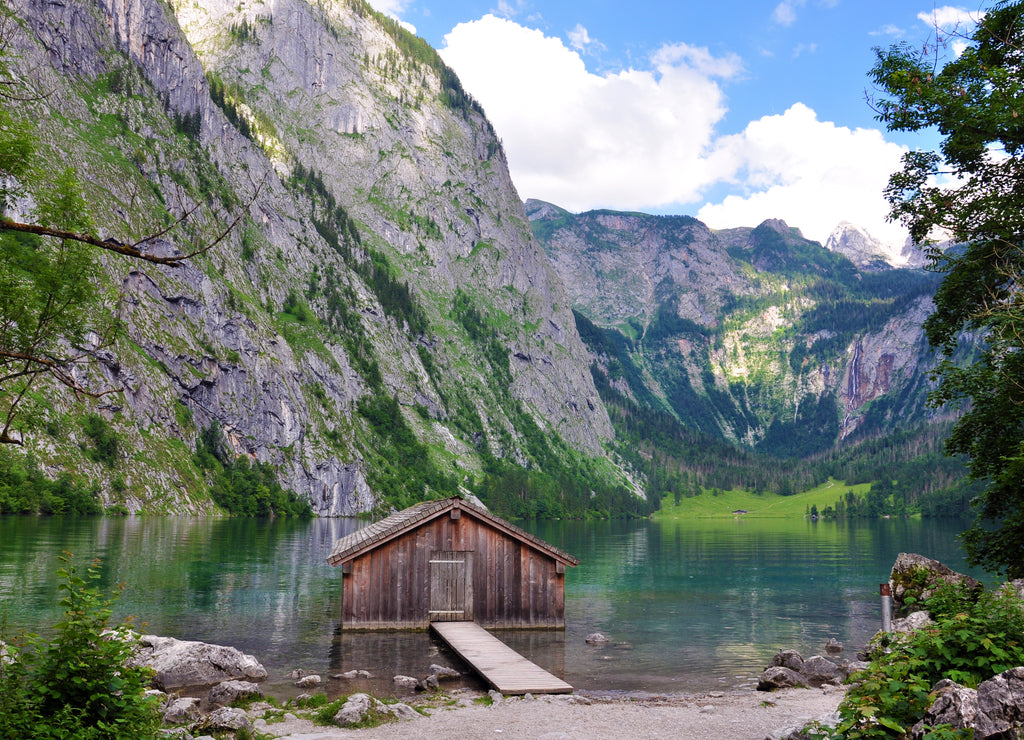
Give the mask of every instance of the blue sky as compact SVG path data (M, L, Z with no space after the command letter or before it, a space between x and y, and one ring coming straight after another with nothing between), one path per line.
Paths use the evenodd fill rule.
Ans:
M890 134L882 129L865 99L875 47L905 41L919 46L933 36L935 25L967 33L980 5L940 5L930 0L735 0L727 2L492 0L370 0L375 7L405 22L436 48L486 110L505 146L512 175L521 196L545 199L574 211L602 208L696 215L714 228L756 225L766 218L781 218L822 242L841 220L854 222L890 244L903 243L903 230L885 220L887 208L880 192L906 147L934 148L937 138Z

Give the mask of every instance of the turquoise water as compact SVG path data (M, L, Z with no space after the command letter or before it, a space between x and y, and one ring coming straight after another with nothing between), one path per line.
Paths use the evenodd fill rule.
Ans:
M836 637L853 649L866 643L879 625L878 590L899 551L919 552L966 572L955 535L963 526L952 522L890 520L854 523L735 519L680 522L530 522L524 527L583 561L566 575L566 630L562 632L504 632L501 636L527 656L583 690L605 693L680 693L749 687L777 649L792 647L808 654L822 651L826 639ZM142 631L230 645L257 656L271 672L271 689L288 694L288 673L295 668L327 674L365 668L383 679L361 686L383 694L390 691L392 674L425 675L431 662L458 662L425 633L345 633L339 629L341 573L325 563L334 540L365 524L354 520L274 521L173 518L84 519L0 517L0 616L6 616L7 632L53 624L58 616L55 575L62 551L70 551L80 566L100 557L104 588L125 584L116 612L134 616ZM586 646L585 636L602 631L611 641L604 647ZM350 691L353 687L332 684L328 691Z

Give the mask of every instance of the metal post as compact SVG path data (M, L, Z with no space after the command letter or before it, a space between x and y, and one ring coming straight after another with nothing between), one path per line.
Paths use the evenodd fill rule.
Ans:
M892 604L891 587L888 582L880 585L882 624L881 628L883 632L892 632Z

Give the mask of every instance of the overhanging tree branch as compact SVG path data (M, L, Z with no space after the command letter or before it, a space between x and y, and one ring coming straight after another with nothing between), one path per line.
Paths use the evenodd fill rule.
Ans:
M256 186L252 196L239 213L216 238L201 248L182 255L172 256L161 256L143 251L140 247L155 241L186 221L200 206L199 202L188 210L173 224L158 232L146 236L131 244L125 244L114 238L100 239L86 233L65 230L44 225L19 222L0 216L0 230L4 230L74 241L133 258L156 264L178 268L186 261L210 250L224 239L242 219L261 192L268 175L264 176Z

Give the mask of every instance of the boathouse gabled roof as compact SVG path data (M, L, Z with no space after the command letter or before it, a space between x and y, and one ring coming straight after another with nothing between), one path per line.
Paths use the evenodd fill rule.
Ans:
M340 565L384 543L400 536L430 521L457 509L478 519L533 548L547 554L564 565L578 566L579 560L520 528L496 516L485 509L458 497L419 503L339 539L335 543L326 561L333 566Z

